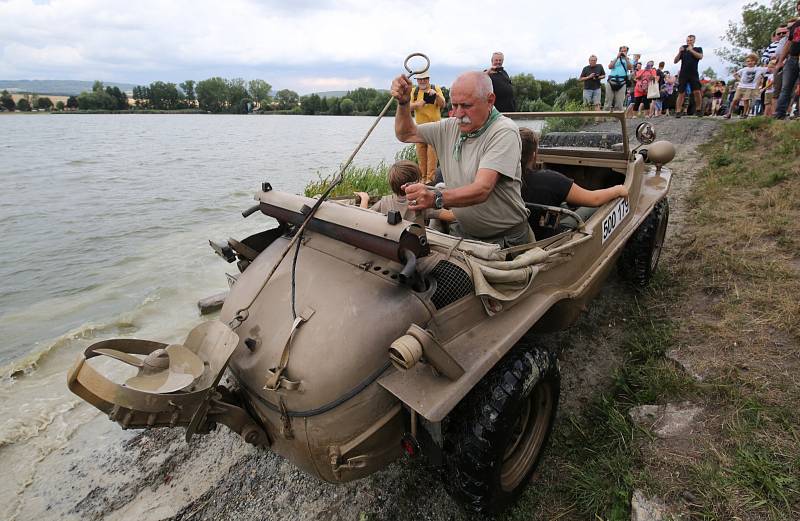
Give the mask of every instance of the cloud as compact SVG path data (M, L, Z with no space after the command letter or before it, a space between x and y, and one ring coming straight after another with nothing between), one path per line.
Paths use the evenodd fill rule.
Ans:
M563 79L577 74L590 54L596 54L605 65L622 42L642 52L643 57L670 62L688 32L695 33L707 56L701 64L722 70L722 62L712 54L730 19L739 19L742 2L675 0L658 14L645 15L631 8L605 13L597 1L575 0L567 4L443 0L426 4L402 0L330 1L229 0L223 3L207 0L163 2L152 0L123 4L101 0L55 0L45 3L28 0L5 1L0 26L0 78L52 78L97 79L148 83L155 80L180 81L187 78L203 79L212 75L262 77L277 86L303 90L314 85L351 85L354 79L373 82L364 86L385 87L410 52L421 51L429 54L434 72L486 68L493 50L505 51L507 69L512 73L529 72L540 78ZM453 80L455 71L441 76L444 83ZM295 85L280 85L291 78Z

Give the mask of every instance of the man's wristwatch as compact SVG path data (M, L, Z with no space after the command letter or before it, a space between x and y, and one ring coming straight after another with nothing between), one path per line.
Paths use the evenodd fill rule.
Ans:
M439 190L435 190L434 193L434 208L438 210L439 210L443 208L443 195L441 191Z

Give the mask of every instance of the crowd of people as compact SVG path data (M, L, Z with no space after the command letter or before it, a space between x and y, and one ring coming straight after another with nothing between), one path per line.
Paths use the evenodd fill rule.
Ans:
M735 113L744 119L750 115L766 115L780 119L798 117L800 91L798 59L800 52L800 0L796 4L798 16L792 17L773 31L771 40L760 57L753 53L746 57L745 66L735 72L734 78L727 83L713 78L703 78L697 69L704 56L702 47L696 46L696 35L687 35L686 44L680 47L673 60L679 67L676 75L670 72L662 60L656 68L654 60L643 60L641 54L629 52L629 46L620 46L617 53L608 64L608 73L598 61L596 54L589 57L589 64L582 69L579 79L584 85L583 96L584 105L600 111L605 78L605 110L625 111L628 117L656 117L673 113L678 118L688 114L729 118Z
M416 86L405 74L392 80L391 95L396 99L395 134L400 142L416 144L418 164L404 160L392 166L388 175L393 194L382 199L371 208L379 212L397 211L410 220L436 219L449 224L449 234L500 245L503 249L528 243L548 232L537 227L540 220L526 208L526 202L555 206L565 202L592 208L628 194L623 184L594 191L584 189L559 173L536 169L536 133L520 127L501 113L516 111L511 79L503 67L504 55L494 52L489 69L462 73L451 86L449 119L440 116L447 103L440 87L432 85L428 74L418 74ZM688 113L729 117L741 107L741 117L762 111L779 119L786 118L797 99L798 59L800 52L800 21L795 17L773 31L773 40L760 58L752 53L735 76L735 85L701 78L698 69L704 51L689 34L672 61L680 65L676 75L665 69L665 62L643 61L640 54L630 54L628 46L621 46L608 65L608 74L594 54L578 79L584 83L583 100L588 106L600 111L604 79L606 110L624 110L629 117L647 115L654 118L673 110L676 118ZM362 206L367 207L368 193L358 193ZM800 0L796 3L800 15Z

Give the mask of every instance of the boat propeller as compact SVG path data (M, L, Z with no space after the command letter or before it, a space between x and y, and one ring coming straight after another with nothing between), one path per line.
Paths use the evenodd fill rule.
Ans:
M115 349L103 348L96 349L95 352L115 359L139 369L138 374L128 379L124 385L129 388L143 392L157 394L175 392L188 387L204 373L204 364L201 358L182 344L172 344L164 348L159 348L142 358L138 356L120 351Z

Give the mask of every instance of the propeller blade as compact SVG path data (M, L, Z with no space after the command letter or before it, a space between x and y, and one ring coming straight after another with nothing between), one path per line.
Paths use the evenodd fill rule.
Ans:
M201 358L182 344L172 344L165 348L170 364L162 370L154 371L149 367L146 371L140 369L139 373L126 381L125 385L130 388L148 393L159 394L179 391L191 385L204 371L204 364Z
M112 349L104 348L94 349L95 352L118 360L132 366L141 368L143 365L143 359L131 354Z
M164 370L154 374L140 374L129 379L125 383L126 386L132 389L147 393L156 394L168 393L180 390L192 384L195 379L191 374L181 373L173 373L168 370Z
M170 372L189 374L194 378L197 378L203 374L205 368L203 360L196 354L182 344L173 344L166 347L166 351L169 356L169 368Z

